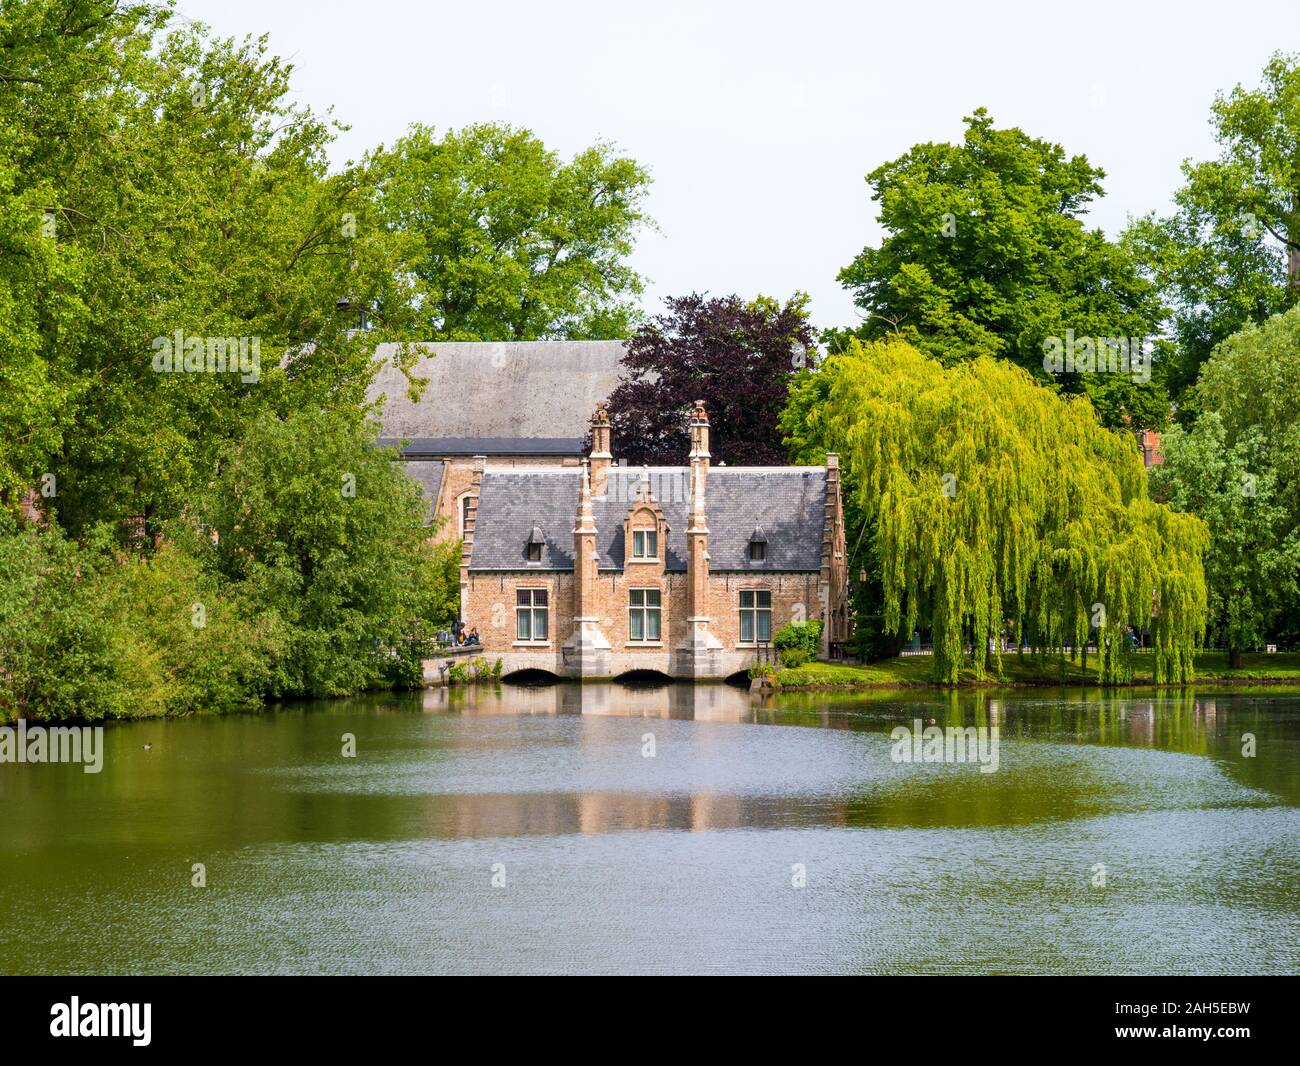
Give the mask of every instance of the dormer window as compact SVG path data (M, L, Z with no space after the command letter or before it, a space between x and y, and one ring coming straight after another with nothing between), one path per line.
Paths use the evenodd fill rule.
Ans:
M748 558L750 563L760 563L766 561L767 555L767 539L761 527L756 527L748 543Z
M632 533L633 543L633 559L657 559L657 531L651 530L637 530Z
M526 558L529 563L540 563L542 559L542 549L545 542L543 534L539 527L533 527L526 545Z

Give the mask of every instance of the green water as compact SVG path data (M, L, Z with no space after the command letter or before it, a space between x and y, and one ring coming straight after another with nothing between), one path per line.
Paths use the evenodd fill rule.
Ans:
M844 972L1251 973L1300 971L1300 697L1277 690L1150 697L1073 692L781 696L760 702L726 686L504 688L300 705L260 715L109 725L102 773L86 775L79 766L0 764L0 973ZM939 725L996 725L1000 731L998 770L985 774L976 764L893 762L890 729L918 718ZM355 736L356 758L341 755L345 733ZM204 864L207 887L193 886L195 863ZM1256 755L1242 756L1244 733L1255 736Z

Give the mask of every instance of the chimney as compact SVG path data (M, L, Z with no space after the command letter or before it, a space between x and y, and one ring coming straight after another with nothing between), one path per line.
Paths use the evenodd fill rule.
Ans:
M709 445L709 420L702 400L695 400L693 407L690 425L691 449L689 460L692 467L692 480L695 476L694 470L697 460L700 464L701 494L706 490L710 458Z
M700 619L708 623L708 530L705 511L705 473L708 461L693 455L691 460L690 481L690 500L686 533L688 556L687 562L688 574L688 620Z
M573 610L573 630L561 649L565 674L578 677L607 676L611 673L611 644L600 630L599 606L597 593L598 563L596 540L597 529L594 521L589 466L584 460L580 477L578 509L574 529Z
M596 620L596 584L597 576L596 535L597 531L593 516L592 495L588 464L584 462L581 473L579 498L574 530L574 561L573 610L575 621Z
M610 421L604 402L598 402L591 423L592 448L590 458L591 494L596 497L602 497L606 495L608 473L612 460L610 448Z
M676 676L693 678L719 677L722 673L722 643L710 630L708 531L705 510L705 474L708 460L694 453L691 460L689 513L686 532L687 546L687 627L685 638L676 651ZM693 419L693 453L698 446L694 432L696 425ZM707 428L707 418L702 422Z

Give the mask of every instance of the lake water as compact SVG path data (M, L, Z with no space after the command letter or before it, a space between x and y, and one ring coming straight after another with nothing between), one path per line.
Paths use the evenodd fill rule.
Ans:
M0 973L239 973L772 972L1293 973L1300 969L1300 695L1275 689L1157 696L1053 691L783 695L761 699L725 686L564 686L427 692L301 705L257 715L115 724L106 728L103 772L66 765L0 765ZM895 763L889 731L919 718L927 725L997 725L1001 733L996 773L970 763ZM1243 757L1243 733L1255 736L1255 756ZM342 756L346 733L355 737L356 758ZM194 887L194 864L203 864L207 887Z

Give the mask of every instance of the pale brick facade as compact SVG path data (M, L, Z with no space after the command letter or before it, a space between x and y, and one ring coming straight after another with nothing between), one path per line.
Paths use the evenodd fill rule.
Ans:
M836 653L847 638L847 582L838 462L832 454L824 467L710 468L707 414L699 403L692 414L690 466L639 472L615 465L609 450L609 423L602 404L591 424L592 452L579 471L560 463L502 466L480 460L459 478L449 474L445 486L477 496L466 531L462 570L463 620L478 630L487 658L501 657L505 674L534 668L565 677L604 678L644 669L682 678L722 678L748 669L784 623L816 618L824 621L822 655Z

